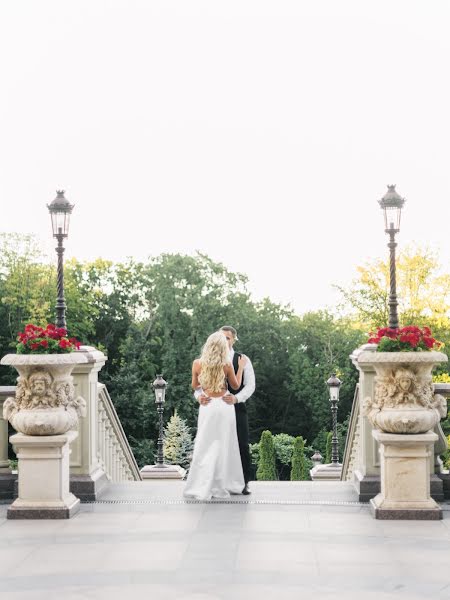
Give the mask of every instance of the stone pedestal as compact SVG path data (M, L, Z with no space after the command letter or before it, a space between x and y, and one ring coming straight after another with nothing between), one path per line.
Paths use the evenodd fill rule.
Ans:
M331 463L329 464L319 465L310 470L311 479L314 481L341 481L342 465L341 463L335 464Z
M86 401L87 417L80 421L78 428L79 435L72 447L70 466L71 491L82 501L95 501L103 488L108 482L99 453L98 426L98 375L107 359L105 355L94 347L82 346L80 350L86 358L86 362L75 367L73 371L74 385L76 390Z
M178 465L157 465L147 465L143 467L140 471L143 480L152 479L176 479L181 480L185 477L186 471L185 469Z
M432 371L435 366L447 360L447 355L436 351L409 352L376 352L376 344L366 344L355 351L351 357L360 374L359 383L360 406L359 427L360 434L358 451L354 463L352 480L359 495L360 501L367 501L380 491L380 467L378 438L372 435L373 430L380 429L390 433L411 435L427 432L437 425L440 419L447 415L446 404L443 398L435 394L432 379ZM443 484L435 474L435 451L430 454L431 490L435 498L443 499Z
M442 518L442 510L430 496L430 457L433 453L433 447L438 435L430 431L418 434L401 434L385 433L375 429L372 434L374 439L378 441L380 449L381 475L381 493L370 501L372 511L376 519L429 520L437 520Z
M7 511L7 519L66 519L74 515L79 509L80 500L69 491L69 467L70 443L79 435L74 431L69 431L64 434L51 436L30 436L19 433L12 435L10 439L18 458L19 483L18 490L18 497Z

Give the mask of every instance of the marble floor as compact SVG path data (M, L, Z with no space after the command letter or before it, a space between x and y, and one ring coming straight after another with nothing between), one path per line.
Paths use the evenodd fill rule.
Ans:
M347 483L307 482L253 482L251 497L236 496L228 503L185 503L181 498L183 482L144 482L111 486L96 503L82 505L80 512L72 520L10 521L6 519L7 505L0 505L0 600L107 599L186 600L295 599L397 599L450 598L450 505L444 504L444 519L440 521L375 521L367 505L358 503L352 488Z

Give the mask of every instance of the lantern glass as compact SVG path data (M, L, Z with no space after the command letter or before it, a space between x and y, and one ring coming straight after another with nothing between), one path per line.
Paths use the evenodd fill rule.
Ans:
M384 206L383 209L384 211L385 229L387 231L393 230L397 232L400 231L401 211L401 207L397 206Z
M67 238L68 234L70 221L70 212L60 210L52 211L51 212L53 236L62 235Z
M163 404L165 400L165 389L163 388L156 388L155 391L155 400L157 404Z
M334 401L338 401L339 399L339 386L330 386L329 390L330 396L330 400Z
M64 196L64 191L57 191L57 196L51 203L47 205L51 216L52 224L53 236L60 236L67 237L68 235L70 219L70 215L74 207Z
M327 384L329 388L330 400L333 401L337 401L339 398L339 392L340 386L342 382L341 381L336 375L336 373L333 373L329 379L327 380Z
M388 190L384 196L379 201L379 205L383 210L385 225L385 232L392 232L396 233L400 231L401 212L405 201L398 193L395 188L395 185L388 185Z

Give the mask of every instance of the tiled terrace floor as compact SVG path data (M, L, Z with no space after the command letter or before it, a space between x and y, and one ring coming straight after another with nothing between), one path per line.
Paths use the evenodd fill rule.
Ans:
M359 504L351 487L344 483L253 483L251 497L236 496L231 503L184 503L181 496L183 482L144 482L111 486L100 502L82 505L79 515L68 521L6 521L6 505L0 506L0 599L11 600L120 600L187 600L296 599L397 599L450 598L450 505L444 505L444 521L375 521L367 505Z

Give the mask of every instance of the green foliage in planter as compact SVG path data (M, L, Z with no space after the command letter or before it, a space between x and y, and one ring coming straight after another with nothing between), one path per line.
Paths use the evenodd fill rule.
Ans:
M308 480L309 476L305 454L305 443L302 437L300 436L295 438L293 449L292 458L291 481L304 480Z
M276 457L272 433L266 430L262 432L259 447L259 462L257 472L256 474L257 480L277 480L275 461Z
M17 340L16 350L18 354L42 354L65 353L72 352L80 348L80 343L75 337L68 338L66 329L61 327L57 327L53 324L47 324L45 328L32 324L27 324L23 332L19 332Z

